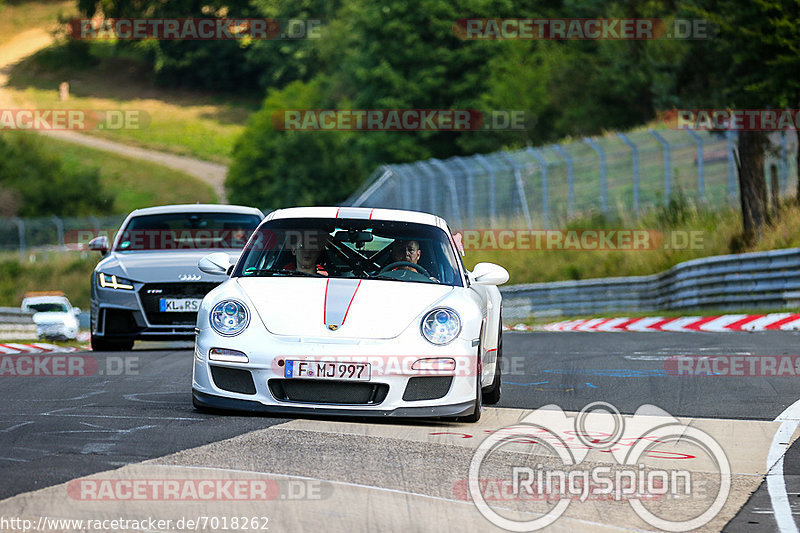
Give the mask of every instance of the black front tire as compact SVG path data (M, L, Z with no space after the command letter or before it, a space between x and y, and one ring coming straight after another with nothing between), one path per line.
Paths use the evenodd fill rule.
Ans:
M502 384L502 354L503 350L502 339L502 319L499 328L495 369L493 381L491 385L483 390L483 403L487 405L495 405L500 401Z

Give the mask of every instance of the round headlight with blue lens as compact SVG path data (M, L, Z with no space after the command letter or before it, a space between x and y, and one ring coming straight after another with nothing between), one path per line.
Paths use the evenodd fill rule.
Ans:
M437 345L444 345L449 343L457 337L461 329L461 323L459 315L453 310L448 308L439 308L431 311L424 316L421 323L421 331L423 336L430 342Z
M235 300L225 300L216 304L212 309L209 318L211 327L218 333L225 336L233 336L242 332L247 326L249 322L249 313L246 306L240 302Z

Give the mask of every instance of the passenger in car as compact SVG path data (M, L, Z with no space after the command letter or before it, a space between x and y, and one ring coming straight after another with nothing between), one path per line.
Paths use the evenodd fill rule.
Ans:
M329 237L327 233L321 232L308 239L300 239L292 248L292 253L295 257L295 261L286 265L284 269L320 275L329 276L326 268L320 261Z

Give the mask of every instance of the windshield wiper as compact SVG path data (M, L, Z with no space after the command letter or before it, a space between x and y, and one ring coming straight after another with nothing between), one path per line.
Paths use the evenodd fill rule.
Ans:
M400 281L408 281L399 278L385 275L381 275L378 274L374 275L368 275L365 277L358 278L361 279L377 279L381 280Z
M285 269L246 269L243 274L243 276L258 275L283 275L290 276L313 277L327 277L320 274L314 273L310 273L301 271Z
M406 279L389 276L385 274L377 274L373 275L369 275L366 277L359 279L374 279L396 281L406 282L425 283L429 282L432 283L442 283L437 280L433 278L426 277L423 279L416 279L410 278Z

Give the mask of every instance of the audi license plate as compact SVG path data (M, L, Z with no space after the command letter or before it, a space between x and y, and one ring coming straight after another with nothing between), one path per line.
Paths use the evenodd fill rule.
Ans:
M344 380L367 381L370 379L370 373L371 369L369 363L348 362L337 362L286 360L285 365L284 374L285 378L306 378L321 379Z
M160 298L160 312L195 312L199 310L201 299L187 298Z

